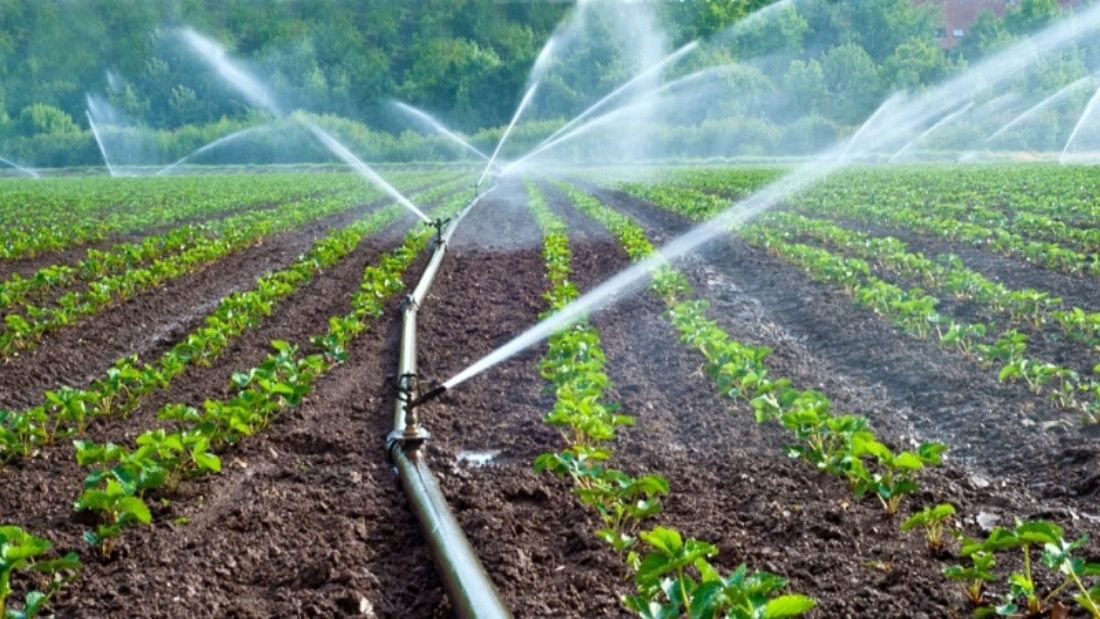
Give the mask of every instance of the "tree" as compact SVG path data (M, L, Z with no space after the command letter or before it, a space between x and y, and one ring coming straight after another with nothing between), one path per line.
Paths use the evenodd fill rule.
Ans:
M806 62L799 60L792 61L783 79L783 87L788 100L788 107L794 114L814 114L820 112L826 100L827 92L824 73L820 64L815 58Z
M966 59L972 61L984 56L1011 41L1014 37L1005 29L1003 21L992 12L987 10L981 13L958 44L958 52Z
M1005 30L1012 34L1023 36L1037 32L1057 19L1062 12L1057 0L1020 0L1018 8L1006 12L1004 19Z
M859 44L876 63L880 63L894 53L898 46L914 38L931 40L943 22L942 7L934 4L917 5L908 0L861 0L857 2L843 3L847 7L848 31L851 42Z
M63 111L51 105L40 103L36 103L22 109L18 121L19 128L24 135L32 135L45 134L62 135L79 133L80 129L69 115Z
M882 64L882 81L892 90L916 90L924 86L936 84L944 79L954 68L939 45L929 39L913 38L897 47L894 53Z
M748 0L735 2L670 2L664 3L665 22L669 24L673 37L674 45L679 46L694 40L705 39L726 30L752 13L772 4L776 0Z
M802 51L804 37L809 30L809 24L792 5L787 7L760 19L746 19L747 25L733 29L733 44L738 56L742 58L757 58L777 54L789 55Z
M821 65L826 87L829 93L825 112L828 118L844 124L858 124L865 120L879 103L880 95L878 68L868 53L860 46L849 43L831 48L822 58Z

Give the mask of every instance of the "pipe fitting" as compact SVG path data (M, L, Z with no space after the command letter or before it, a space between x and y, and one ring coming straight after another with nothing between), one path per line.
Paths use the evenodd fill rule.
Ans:
M443 245L444 241L443 238L444 226L451 221L451 218L437 218L427 223L428 226L435 228L436 232L435 241L435 247L439 247Z
M409 452L417 450L432 436L420 423L416 409L425 403L442 395L446 390L446 386L432 380L425 383L414 373L404 373L395 382L397 400L402 403L405 421L405 427L401 430L395 430L387 436L387 451L390 452L395 445L400 445L404 451Z

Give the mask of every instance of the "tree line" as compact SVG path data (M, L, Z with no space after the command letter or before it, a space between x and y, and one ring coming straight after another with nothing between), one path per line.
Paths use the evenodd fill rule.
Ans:
M188 26L220 42L278 95L285 109L305 109L397 136L391 147L430 158L449 156L440 149L402 148L399 136L411 126L384 104L391 98L405 101L436 114L447 125L471 135L495 135L510 119L541 48L575 7L569 2L511 0L283 0L275 2L248 0L0 0L0 154L11 153L37 165L74 165L99 161L86 115L90 96L111 110L117 123L153 136L157 158L171 158L235 130L255 125L263 115L225 84L179 39L178 28ZM707 42L682 71L705 64L744 62L760 85L782 93L784 120L817 123L829 135L841 133L864 120L891 91L924 89L1008 43L1062 16L1057 0L1019 0L1003 19L984 13L953 50L942 50L935 37L944 24L940 6L901 0L803 0L743 28L730 28L772 2L767 0L675 2L654 1L649 5L670 49L696 39ZM570 46L547 79L532 117L549 125L571 117L636 70L622 59L625 50L610 37L591 36ZM1025 88L1052 89L1083 76L1100 64L1095 46L1051 57Z

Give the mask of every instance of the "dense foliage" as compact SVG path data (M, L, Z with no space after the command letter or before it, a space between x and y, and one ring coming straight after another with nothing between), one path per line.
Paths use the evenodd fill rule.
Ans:
M112 139L140 141L139 154L148 162L170 162L213 140L264 121L264 115L212 73L180 39L178 28L190 27L218 41L275 92L283 109L304 109L353 121L347 128L374 159L438 159L458 157L462 151L406 133L412 126L383 104L390 99L404 100L439 115L447 124L473 135L477 145L491 147L512 114L540 49L574 8L567 3L411 0L397 3L314 0L273 3L158 0L86 2L3 0L0 4L0 137L3 156L38 166L97 164L101 161L84 112L91 106L106 123L135 132ZM664 37L666 50L697 39L707 42L688 65L745 64L746 72L735 79L763 92L781 93L781 106L768 106L782 118L749 118L726 102L718 105L722 121L713 127L764 147L815 148L863 120L892 91L927 87L1008 41L1048 24L1062 12L1055 0L1022 0L1003 20L986 13L953 51L942 50L935 37L943 22L937 5L895 0L861 2L805 1L773 13L770 18L731 28L768 0L672 3L652 6L654 38ZM529 119L560 124L640 70L624 37L613 36L616 26L603 16L559 54ZM1034 77L1021 77L1030 92L1048 91L1086 75L1096 64L1096 49L1076 49L1050 57ZM288 141L277 135L265 137L252 151L271 153ZM282 148L317 160L323 152ZM221 155L240 161L240 150Z

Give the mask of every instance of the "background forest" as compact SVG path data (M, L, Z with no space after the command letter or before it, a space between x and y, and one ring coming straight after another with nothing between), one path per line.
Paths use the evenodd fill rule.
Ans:
M132 144L117 151L133 165L170 162L218 138L272 120L227 86L180 41L179 28L187 26L221 43L279 97L281 107L326 115L327 122L374 160L435 160L462 157L461 151L423 132L385 103L399 99L425 110L490 150L516 107L541 48L573 6L568 2L477 0L279 0L0 0L0 154L34 166L99 165L102 160L88 121L94 117L116 143ZM1001 19L985 13L955 48L945 52L934 38L943 25L942 8L901 0L803 0L732 36L729 27L770 1L750 0L733 2L653 2L648 5L658 18L669 51L695 39L706 42L680 70L741 61L747 69L736 78L752 82L753 89L781 94L770 118L753 117L728 108L710 127L743 136L749 152L806 152L853 130L893 91L923 89L1001 46L1058 18L1063 10L1055 0L1021 0ZM548 74L537 102L510 146L519 149L551 131L636 73L611 37L588 37ZM1049 92L1082 77L1099 64L1095 50L1076 49L1053 58L1022 88ZM288 132L271 129L203 161L277 161L292 154L278 143ZM293 149L295 158L326 157Z

